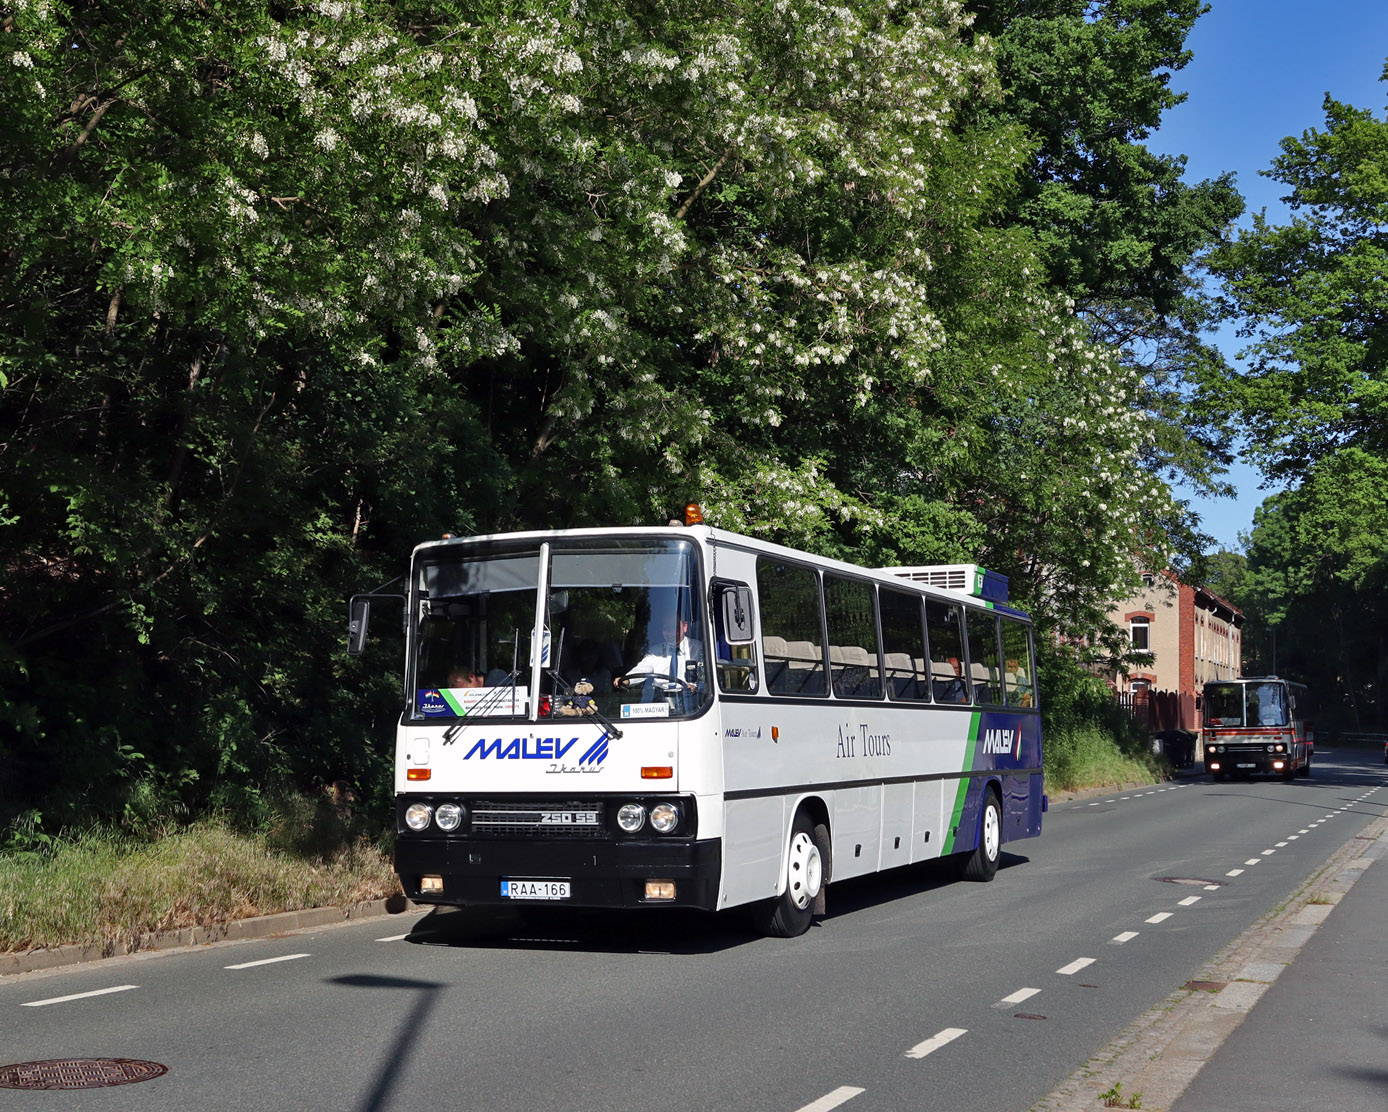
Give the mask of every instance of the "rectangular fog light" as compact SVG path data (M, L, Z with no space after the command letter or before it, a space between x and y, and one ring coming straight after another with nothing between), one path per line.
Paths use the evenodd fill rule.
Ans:
M667 880L646 880L645 885L645 899L650 900L673 900L675 896L675 882Z
M442 877L438 875L423 875L420 879L420 892L426 892L441 893L443 890L443 884Z

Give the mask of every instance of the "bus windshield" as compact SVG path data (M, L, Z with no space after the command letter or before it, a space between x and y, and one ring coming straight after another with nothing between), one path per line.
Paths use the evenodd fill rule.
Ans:
M667 718L695 713L709 699L697 562L694 547L687 541L658 539L608 540L570 539L551 547L540 637L540 683L532 685L531 668L540 577L541 549L473 551L446 549L431 553L420 569L421 601L414 658L415 713L425 717L456 716L529 717L532 686L538 691L537 717L598 715L616 718Z
M544 689L553 695L553 714L566 715L589 713L589 706L610 717L667 717L693 713L710 698L697 564L693 546L686 541L644 540L572 542L552 549L546 623L554 661Z
M1289 721L1286 689L1284 684L1273 682L1207 684L1204 690L1204 724L1208 727L1233 726L1286 726Z

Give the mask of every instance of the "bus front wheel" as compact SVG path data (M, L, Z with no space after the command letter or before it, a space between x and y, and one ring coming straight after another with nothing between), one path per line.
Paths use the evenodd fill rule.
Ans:
M1000 857L1002 816L998 798L990 789L985 796L983 813L980 820L979 840L977 848L966 858L961 871L962 879L983 882L991 881L996 873Z
M780 937L795 937L805 932L811 924L826 878L829 855L829 843L827 827L814 823L804 811L798 813L792 825L786 857L785 890L774 901L766 927L767 933Z

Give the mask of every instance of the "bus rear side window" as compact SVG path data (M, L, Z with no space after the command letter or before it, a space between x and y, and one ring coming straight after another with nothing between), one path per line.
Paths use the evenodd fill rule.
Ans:
M822 612L818 580L811 568L760 558L757 563L757 580L759 600L759 625L766 668L765 685L772 694L820 696L826 694Z
M1001 623L1004 659L1004 676L1007 705L1013 707L1032 707L1036 705L1034 680L1032 672L1030 628L1018 621L1003 616Z

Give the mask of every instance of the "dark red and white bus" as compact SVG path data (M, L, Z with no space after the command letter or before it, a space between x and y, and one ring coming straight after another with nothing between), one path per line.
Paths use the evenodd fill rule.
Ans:
M1298 775L1309 776L1314 752L1314 735L1311 720L1311 703L1307 686L1274 676L1206 682L1203 689L1203 744L1206 768L1217 781L1230 776L1250 776L1256 773L1280 774L1289 780Z

